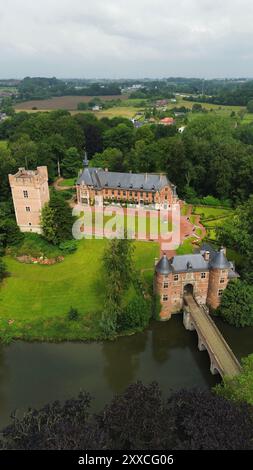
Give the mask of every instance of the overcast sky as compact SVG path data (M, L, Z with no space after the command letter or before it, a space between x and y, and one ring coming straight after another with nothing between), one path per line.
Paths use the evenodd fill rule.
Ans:
M101 78L182 76L209 77L253 77L253 0L0 0L0 78L31 76L44 76Z

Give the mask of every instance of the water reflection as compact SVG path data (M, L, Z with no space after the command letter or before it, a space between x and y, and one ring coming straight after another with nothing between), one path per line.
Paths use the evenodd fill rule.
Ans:
M121 391L130 383L136 381L139 375L140 363L140 356L145 350L149 332L145 331L143 333L129 337L123 337L116 341L112 342L105 342L103 345L102 352L104 360L104 376L107 384L114 393L117 393Z
M178 314L166 323L154 322L145 332L128 337L123 337L113 342L95 343L63 343L59 344L15 342L8 346L0 346L0 429L8 423L11 411L17 408L23 411L29 407L41 407L46 403L57 399L62 400L77 395L80 390L88 390L95 399L93 409L97 410L110 400L111 396L122 391L131 382L138 380L148 383L154 380L159 383L163 392L167 394L171 390L196 386L201 387L211 387L219 380L219 376L212 376L209 370L210 363L207 351L199 352L197 346L197 336L195 332L186 331L182 323L182 317ZM253 328L237 330L218 321L218 325L234 352L240 357L253 351Z

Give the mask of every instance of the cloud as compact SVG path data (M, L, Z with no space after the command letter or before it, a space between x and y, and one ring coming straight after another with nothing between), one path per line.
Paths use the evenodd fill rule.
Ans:
M178 75L191 76L253 76L252 53L253 30L252 26L253 4L252 0L176 0L105 0L8 0L8 7L5 0L0 0L0 77L35 75L70 77L137 77L148 76L152 77Z

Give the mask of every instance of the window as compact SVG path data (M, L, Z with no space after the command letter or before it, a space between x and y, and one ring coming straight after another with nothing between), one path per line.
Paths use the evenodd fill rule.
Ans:
M224 283L225 281L224 277L223 279L222 277L220 280L220 283Z
M30 212L30 207L26 207L26 212Z
M30 227L32 225L30 221L29 224Z
M140 197L143 197L143 192L140 192Z
M167 301L168 299L168 295L166 294L164 294L162 298L163 301Z
M106 188L105 192L106 196L108 194L108 190Z
M118 195L119 196L120 196L120 192L119 189L117 193Z
M218 295L219 297L222 296L223 292L223 289L219 289L218 291Z
M168 279L168 274L163 277L166 279Z
M168 282L164 282L163 286L164 288L168 288Z
M112 190L112 195L114 195L114 190Z
M205 279L206 277L206 273L201 273L201 279Z
M179 280L179 276L178 275L174 275L174 281L178 281Z
M129 195L132 196L132 191L131 192L130 190Z
M126 196L126 191L123 191L123 196Z
M26 190L24 190L23 193L24 198L28 198L28 191Z
M139 196L138 195L137 191L136 193L135 191L135 197Z

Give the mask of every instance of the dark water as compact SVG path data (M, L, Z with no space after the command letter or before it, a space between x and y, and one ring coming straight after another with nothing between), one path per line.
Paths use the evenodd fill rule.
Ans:
M77 395L80 390L88 390L95 398L93 407L98 410L110 399L112 395L123 390L129 383L141 379L145 384L153 380L158 381L165 394L180 387L188 387L197 386L209 388L219 381L219 376L212 376L209 370L210 365L207 353L198 351L196 333L187 331L183 327L181 314L166 323L154 322L147 331L133 336L121 338L114 342L94 343L63 343L59 344L15 342L9 346L0 346L0 429L8 423L11 411L17 408L22 411L30 406L39 407L50 401L57 399L63 400ZM238 357L248 354L253 351L253 329L239 330L227 326L218 321L218 325Z

